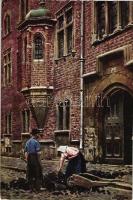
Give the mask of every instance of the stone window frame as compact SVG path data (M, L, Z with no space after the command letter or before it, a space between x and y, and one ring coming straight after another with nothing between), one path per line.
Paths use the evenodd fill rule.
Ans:
M56 110L57 117L56 126L56 130L62 131L66 130L64 131L69 131L70 129L70 114L71 112L70 107L71 103L69 99L65 99L65 101L61 101L57 103ZM63 124L60 124L60 116L62 121L61 123ZM67 102L69 102L68 107L66 106L67 104ZM69 111L67 111L67 109L69 106ZM62 108L61 112L60 109L60 108ZM62 112L62 114L59 113Z
M20 14L19 17L19 21L23 21L24 20L26 15L28 12L28 0L20 0L19 7Z
M6 86L12 83L12 53L11 48L7 49L3 54L3 65L4 71L3 69L4 75L4 86Z
M33 59L34 61L38 61L39 59L39 61L43 61L45 56L44 52L45 50L45 39L43 35L41 34L43 33L38 32L34 34L33 39ZM35 45L35 41L36 37L40 37L42 42L41 41L41 46L42 50L41 48L42 52L42 57L40 58L38 57L37 59L36 54L35 50L36 52Z
M11 135L12 133L12 112L8 112L5 116L5 130L4 133L5 131L4 135Z
M74 25L74 13L72 4L67 4L65 7L58 11L56 15L57 17L56 34L56 50L55 48L56 55L55 55L57 59L60 59L67 56L68 55L72 54L74 47L74 27L73 29ZM60 33L62 33L63 37L63 51L62 55L59 55L59 40L58 38ZM71 27L71 40L72 40L71 48L69 51L68 46L68 31ZM71 16L72 16L70 21L67 22L67 13L68 13L71 12ZM63 19L63 24L60 28L59 25L59 21L62 17Z
M25 133L29 133L30 125L30 111L28 108L27 110L23 110L22 113L22 132Z
M97 16L97 5L99 2L98 3L97 1L92 3L92 8L93 12L92 17L93 21L92 22L92 44L95 43L100 42L98 41L103 41L107 38L117 33L122 31L131 26L133 26L133 15L132 11L133 7L133 2L129 1L128 4L129 2L129 15L128 24L123 27L122 26L122 15L121 11L122 3L124 2L120 1L122 2L119 1L116 1L117 5L117 22L115 30L112 32L109 31L110 27L109 29L109 6L111 2L105 1L104 0L105 4L105 33L104 33L102 38L99 37L98 29ZM100 2L103 3L103 2L104 1Z

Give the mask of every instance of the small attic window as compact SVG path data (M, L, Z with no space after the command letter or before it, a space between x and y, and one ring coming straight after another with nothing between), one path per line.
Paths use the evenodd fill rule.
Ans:
M36 34L34 37L34 59L43 59L44 55L43 54L44 47L43 38L41 34Z

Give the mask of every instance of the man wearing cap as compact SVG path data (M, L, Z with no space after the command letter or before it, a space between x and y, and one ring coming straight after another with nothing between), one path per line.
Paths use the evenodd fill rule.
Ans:
M31 138L26 142L25 149L25 158L27 161L27 177L30 187L30 188L33 192L34 190L38 192L40 191L40 189L42 178L42 169L39 157L40 151L40 145L37 139L38 139L39 136L38 131L37 129L32 129L31 136Z
M60 152L61 152L61 156L59 166L58 172L59 171L62 169L65 159L69 160L68 161L68 166L67 164L65 175L66 179L70 176L75 173L76 174L82 173L86 172L86 162L83 155L79 150L80 149L74 148L76 147L62 146L58 146L60 147L56 150Z

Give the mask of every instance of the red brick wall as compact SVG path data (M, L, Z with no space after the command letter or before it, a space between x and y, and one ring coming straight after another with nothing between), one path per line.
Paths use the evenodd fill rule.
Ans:
M19 37L19 41L17 38L20 34L16 27L19 21L19 0L11 0L9 1L4 1L2 9L2 20L5 12L9 9L11 12L11 33L7 36L2 38L2 53L8 48L12 48L13 55L12 59L13 73L12 86L8 87L9 88L2 87L2 113L6 113L8 111L13 111L13 130L14 138L20 138L21 128L22 124L21 117L21 110L27 107L25 100L23 96L19 91L23 88L27 86L34 86L34 84L37 80L40 81L40 85L50 86L54 86L54 99L53 106L50 107L45 126L44 134L44 138L54 138L54 131L56 128L56 108L55 106L58 101L62 101L66 98L70 99L72 104L71 109L71 114L70 118L71 124L71 139L79 139L80 121L80 29L81 1L74 1L74 48L76 51L75 57L72 57L72 55L68 55L65 59L61 58L56 65L54 58L54 46L55 32L52 28L50 29L44 29L38 26L31 29L32 33L24 32L26 33ZM85 38L84 42L85 46L84 53L85 60L84 73L87 73L95 70L96 66L96 56L107 51L123 46L123 45L133 43L132 36L133 38L133 33L131 29L125 30L101 43L96 45L92 45L92 25L93 21L92 12L92 2L88 0L85 4L84 18L85 22L84 28ZM35 70L33 74L31 80L31 70L30 70L33 66L32 57L33 53L31 48L27 49L28 57L28 71L26 79L24 75L25 71L25 64L21 65L22 55L22 43L24 36L28 34L28 41L31 46L33 40L32 35L37 31L41 31L46 39L44 67L41 72ZM51 13L56 17L56 12L64 6L68 1L48 1L46 3L46 7L50 9ZM29 0L29 8L35 9L38 8L38 0ZM34 120L32 118L31 123L31 127L36 125ZM19 59L17 64L17 51L19 51ZM4 119L3 114L2 119Z
M88 33L86 34L85 35L85 44L88 44L86 45L85 46L85 64L84 73L89 73L87 72L95 71L96 67L96 56L97 56L111 50L121 47L125 45L132 44L133 46L133 32L131 27L120 32L107 38L106 40L96 45L92 45L92 36L93 18L92 7L92 3L90 0L89 2L85 2L85 17L84 15L85 23L85 33Z

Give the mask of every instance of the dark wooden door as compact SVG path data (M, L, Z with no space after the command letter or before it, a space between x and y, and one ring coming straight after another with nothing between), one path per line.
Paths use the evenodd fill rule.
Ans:
M104 119L104 157L105 161L119 161L123 160L123 145L124 141L123 138L124 134L123 121L123 95L115 95L111 97L110 98L110 104L108 109L106 109Z

